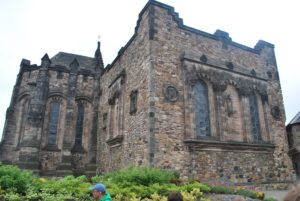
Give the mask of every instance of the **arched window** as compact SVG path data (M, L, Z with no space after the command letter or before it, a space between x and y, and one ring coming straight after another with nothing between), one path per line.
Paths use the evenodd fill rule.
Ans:
M27 123L27 118L29 107L29 98L26 98L21 101L20 102L21 107L20 105L21 110L20 117L21 117L20 119L19 128L18 145L22 142L25 130L25 126Z
M51 145L52 145L56 144L57 130L58 126L59 114L60 109L60 105L58 101L55 101L51 103L50 117L49 122L48 139L48 144Z
M195 113L195 129L196 137L202 137L209 136L211 135L210 126L209 108L208 95L208 89L206 83L201 80L199 80L195 85L193 88L194 99Z
M76 126L76 132L75 141L75 145L82 145L82 136L83 132L84 116L84 104L81 102L79 102L78 105L77 119Z
M262 140L261 135L260 127L259 114L257 102L256 96L255 94L251 94L249 97L250 112L251 120L251 132L254 141L258 141Z

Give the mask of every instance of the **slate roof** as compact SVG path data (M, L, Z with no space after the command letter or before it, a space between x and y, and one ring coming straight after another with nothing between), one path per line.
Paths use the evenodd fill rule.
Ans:
M70 63L76 58L79 64L80 69L92 70L93 71L96 64L95 58L78 55L69 53L61 52L60 52L51 58L51 66L64 66L68 68L69 68Z
M288 125L290 125L300 123L300 112L298 112L296 116L292 119Z

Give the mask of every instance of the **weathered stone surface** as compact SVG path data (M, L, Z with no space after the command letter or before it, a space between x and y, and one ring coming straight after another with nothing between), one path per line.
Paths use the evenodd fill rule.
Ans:
M25 66L23 61L15 88L9 112L7 116L6 123L4 130L4 137L1 148L1 160L7 163L16 164L23 168L30 169L43 175L63 175L81 172L83 175L88 164L96 164L95 155L95 151L92 150L91 141L92 137L91 130L94 122L92 121L95 116L93 105L98 106L99 80L101 72L94 69L93 66L86 67L93 63L95 59L61 52L51 59L46 54L42 59L42 66L32 65L28 61ZM84 104L85 110L85 118L83 123L82 140L82 153L72 153L71 151L74 146L74 140L76 127L77 109L77 105L79 102ZM59 107L57 119L54 123L50 124L52 107L53 102L58 103ZM50 132L55 131L54 138L50 140ZM55 129L49 130L53 124ZM70 63L72 59L77 62ZM74 66L78 66L74 71ZM90 166L88 171L92 170Z

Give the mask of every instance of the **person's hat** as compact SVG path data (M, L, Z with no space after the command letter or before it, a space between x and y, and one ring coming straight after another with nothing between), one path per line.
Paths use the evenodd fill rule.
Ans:
M106 191L106 188L104 184L100 183L96 184L95 186L91 187L90 186L90 190L94 191L95 190L102 193Z

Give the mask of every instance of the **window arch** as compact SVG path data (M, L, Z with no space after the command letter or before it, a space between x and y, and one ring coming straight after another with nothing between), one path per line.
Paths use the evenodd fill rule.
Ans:
M56 144L57 132L59 117L60 107L60 103L57 101L53 101L51 104L49 123L48 138L48 144L50 145L54 145Z
M82 145L83 126L84 122L84 112L85 108L84 107L84 103L80 101L77 106L78 108L77 113L76 130L75 141L75 145Z
M260 123L259 118L259 114L257 102L256 96L253 92L253 94L249 95L249 105L251 121L251 133L254 141L258 141L262 140L261 136Z
M195 117L195 135L197 138L200 137L206 137L211 135L210 120L209 111L208 90L208 88L205 82L199 79L193 88L194 99Z

